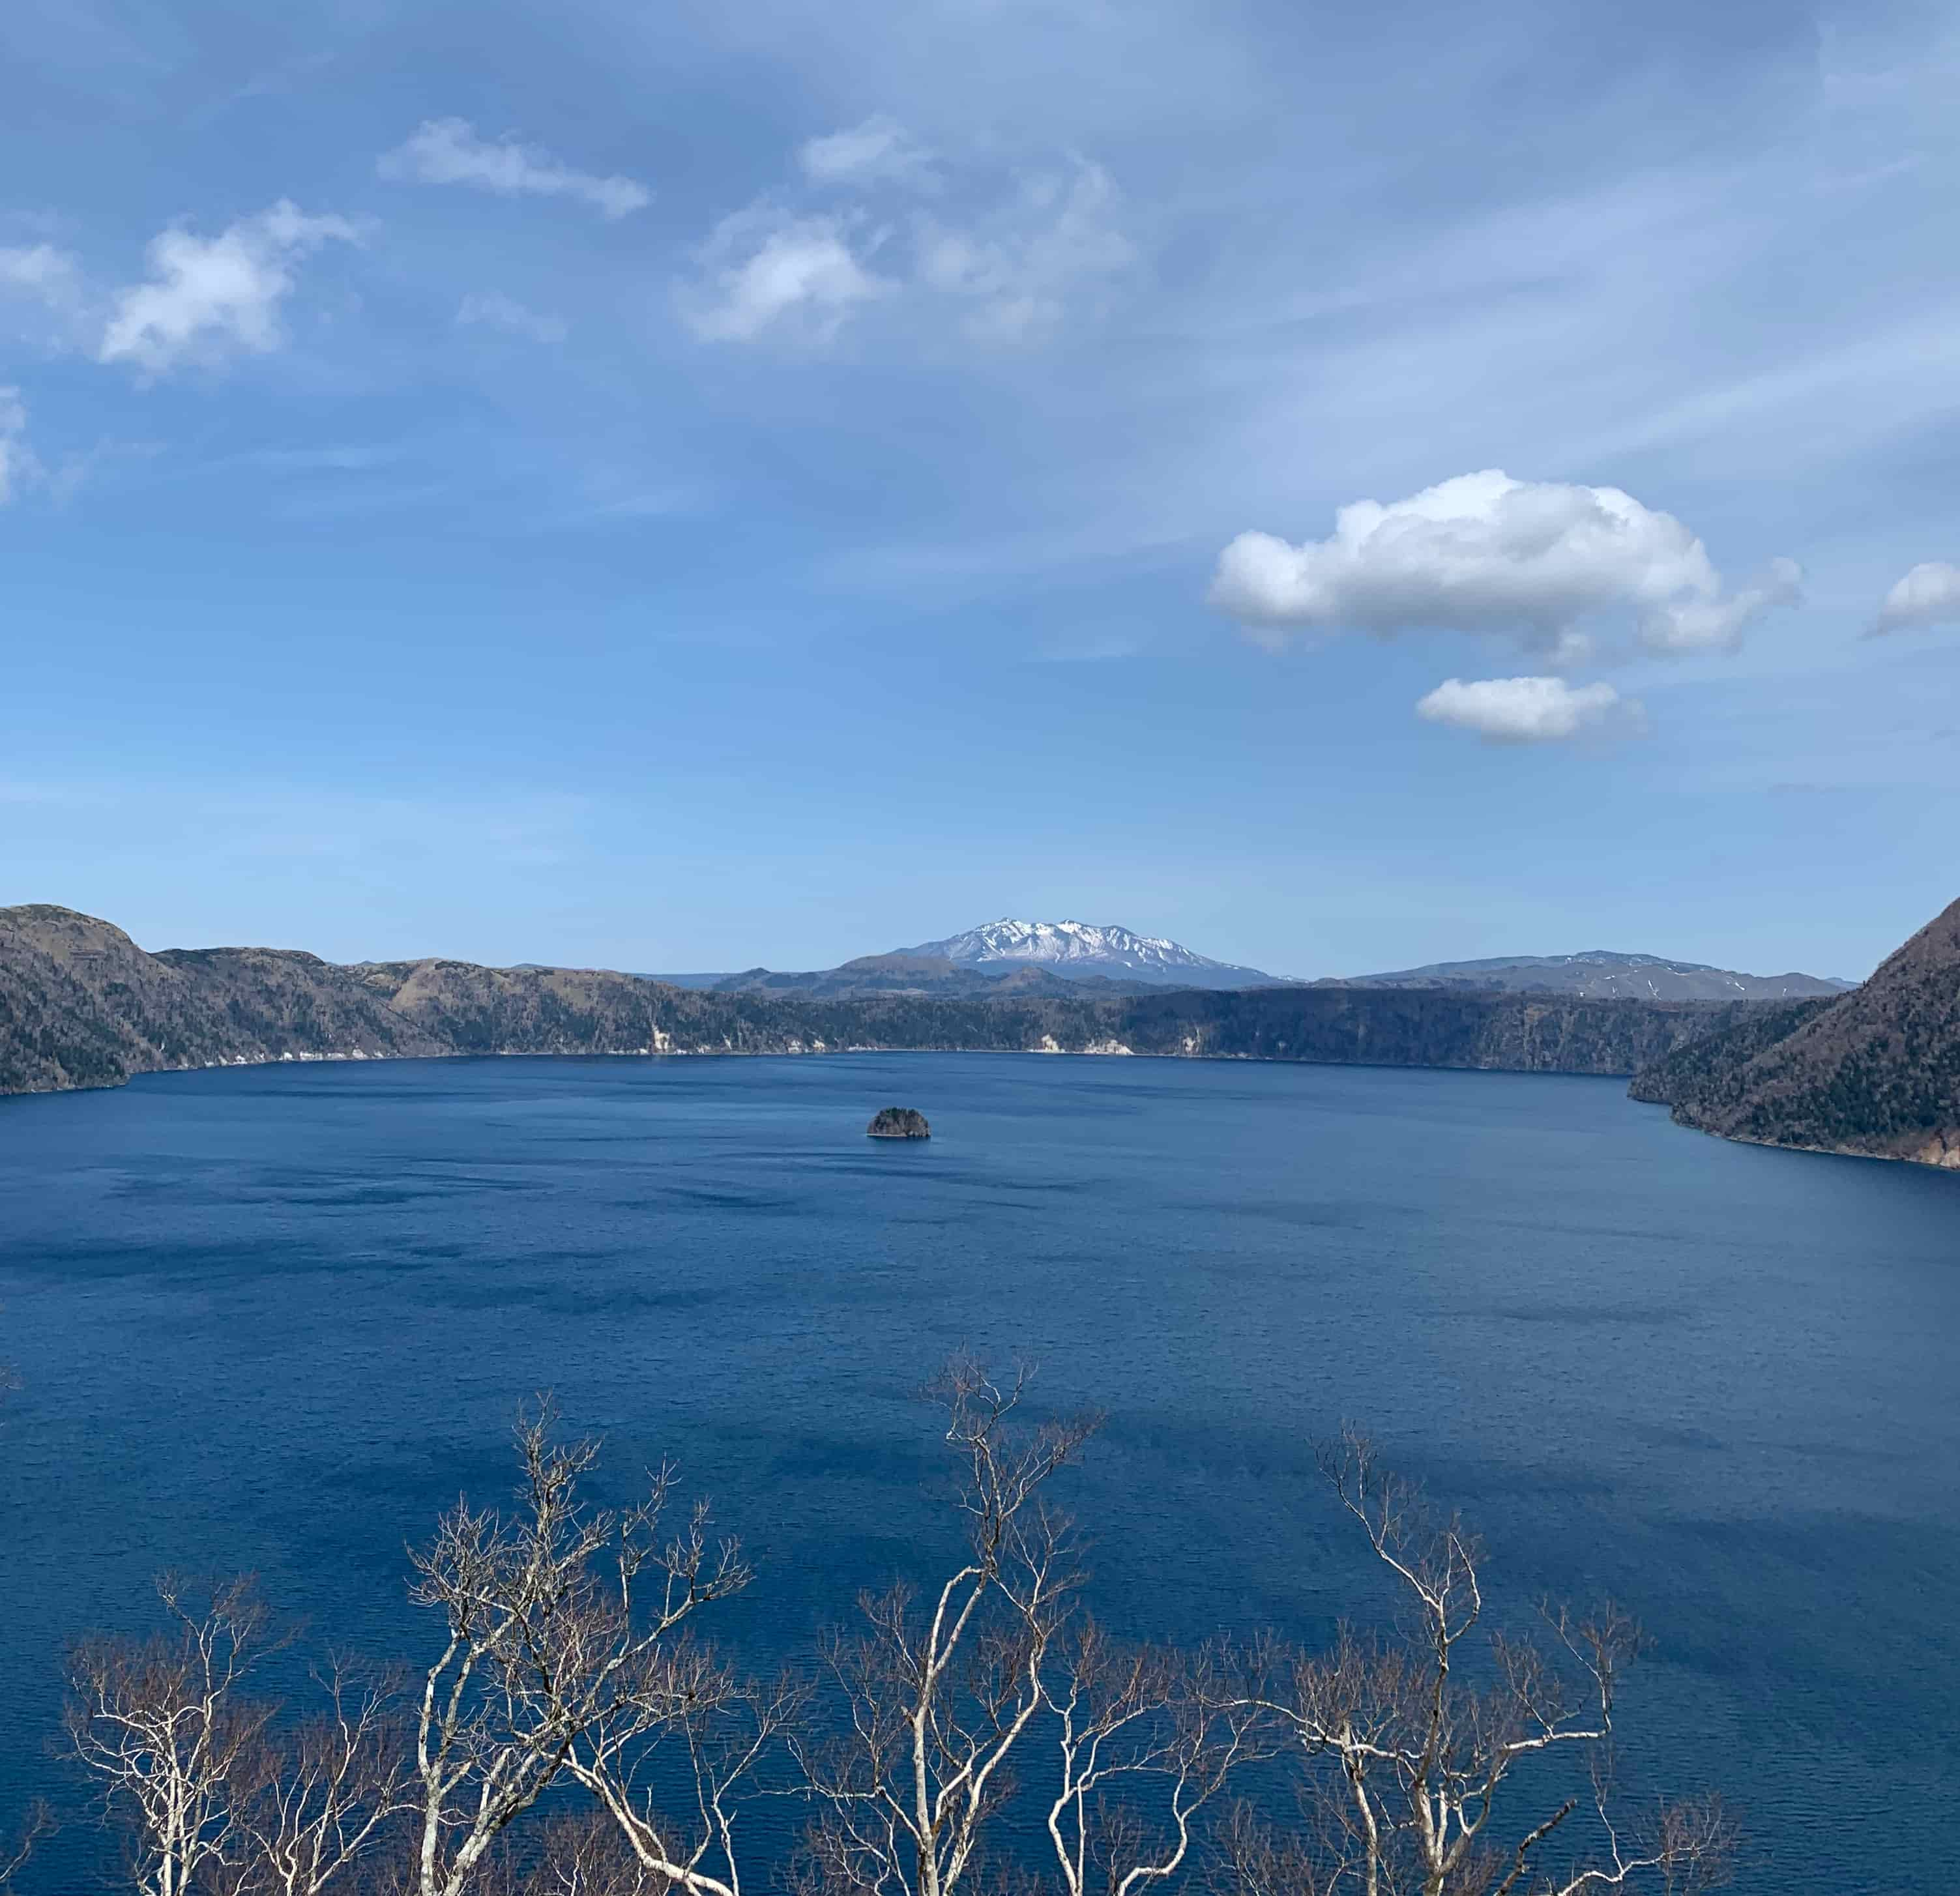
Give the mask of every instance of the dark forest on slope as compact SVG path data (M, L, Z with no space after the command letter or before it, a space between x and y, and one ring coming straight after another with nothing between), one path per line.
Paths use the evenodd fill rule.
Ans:
M1960 1166L1960 902L1953 904L1904 944L1862 986L1834 1000L1807 1001L1764 1010L1668 1056L1635 1080L1634 1096L1669 1105L1678 1122L1736 1139L1942 1165Z

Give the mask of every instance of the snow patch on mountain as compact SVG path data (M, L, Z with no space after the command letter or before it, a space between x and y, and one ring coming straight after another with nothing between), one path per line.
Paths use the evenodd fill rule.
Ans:
M943 958L960 965L977 967L1033 962L1068 978L1104 977L1173 985L1223 988L1279 985L1278 978L1255 969L1221 962L1202 956L1167 938L1140 935L1120 925L1002 919L902 952Z

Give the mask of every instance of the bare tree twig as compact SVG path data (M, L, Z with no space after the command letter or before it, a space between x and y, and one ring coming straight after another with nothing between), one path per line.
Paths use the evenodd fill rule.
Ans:
M4 1855L0 1855L0 1896L11 1888L13 1878L25 1866L39 1844L57 1828L52 1809L44 1800L37 1799L31 1802L14 1840Z
M579 1497L579 1484L597 1459L597 1443L555 1440L556 1412L547 1398L519 1419L519 1506L509 1517L460 1505L442 1520L431 1546L416 1555L415 1599L444 1616L446 1643L423 1678L412 1761L419 1805L415 1896L462 1896L500 1834L555 1783L568 1778L584 1786L609 1813L644 1869L698 1896L735 1896L738 1880L729 1862L718 1877L702 1866L711 1847L733 1842L732 1819L711 1818L711 1837L679 1847L633 1786L644 1751L663 1737L692 1732L740 1697L737 1683L682 1629L702 1608L746 1586L751 1573L733 1541L711 1541L705 1505L664 1544L659 1534L675 1478L670 1467L653 1474L646 1498L623 1513L590 1508Z
M945 1439L960 1476L955 1505L966 1525L966 1557L922 1602L905 1586L861 1602L867 1632L829 1643L826 1664L848 1710L848 1732L843 1743L823 1747L800 1739L797 1758L822 1811L809 1837L813 1882L825 1890L872 1896L952 1896L980 1862L989 1824L1012 1790L1009 1765L1047 1700L1042 1672L1052 1646L1070 1616L1080 1578L1073 1522L1045 1504L1045 1484L1078 1456L1101 1419L1087 1415L1028 1427L1017 1420L1032 1372L1025 1367L1004 1382L964 1356L953 1358L925 1393L946 1412Z

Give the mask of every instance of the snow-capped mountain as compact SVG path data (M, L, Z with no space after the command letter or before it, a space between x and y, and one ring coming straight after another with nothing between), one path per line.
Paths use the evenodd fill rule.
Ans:
M1172 986L1230 988L1281 985L1279 978L1252 968L1228 964L1200 955L1169 939L1141 936L1121 926L1003 919L902 952L978 968L1035 963L1068 979L1102 977Z

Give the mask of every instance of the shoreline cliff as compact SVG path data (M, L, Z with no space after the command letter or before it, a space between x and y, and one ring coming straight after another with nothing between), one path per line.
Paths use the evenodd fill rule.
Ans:
M1259 1060L1627 1076L1764 1004L1599 1000L1445 990L1297 988L975 997L904 993L834 998L686 989L611 970L497 969L443 959L339 965L301 951L235 947L145 952L113 924L62 908L34 905L0 910L0 1093L117 1085L138 1074L310 1060L501 1055L818 1054L845 1051L1019 1051Z

